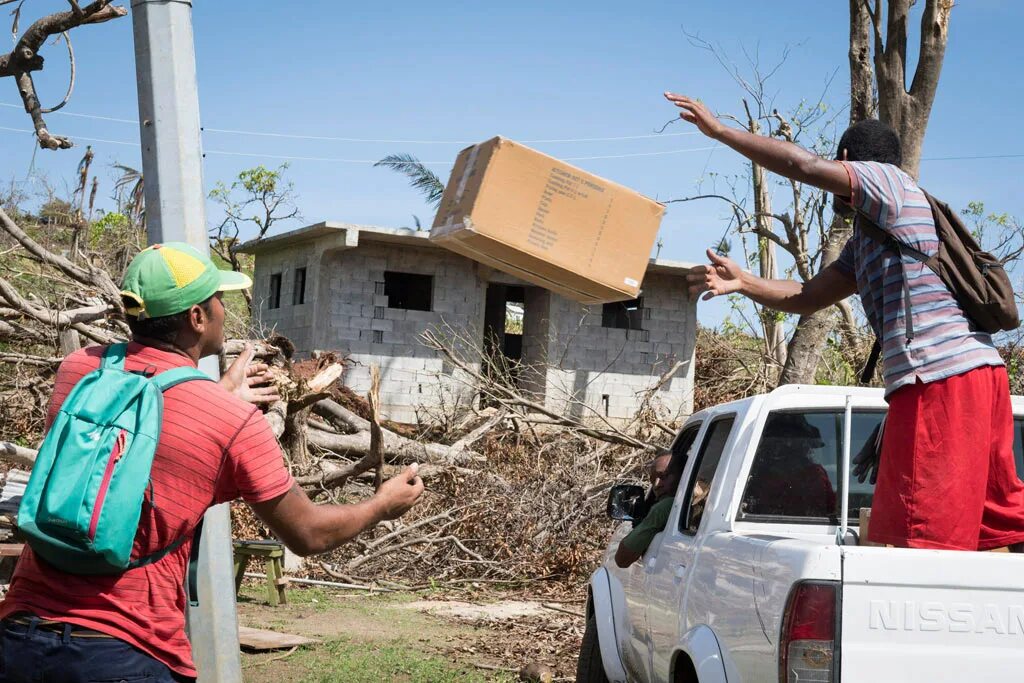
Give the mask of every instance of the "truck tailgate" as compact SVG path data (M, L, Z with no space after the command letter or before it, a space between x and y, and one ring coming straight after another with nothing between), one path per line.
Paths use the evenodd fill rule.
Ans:
M843 683L898 681L991 681L1014 680L1024 672L1024 555L846 546L842 548L841 671Z

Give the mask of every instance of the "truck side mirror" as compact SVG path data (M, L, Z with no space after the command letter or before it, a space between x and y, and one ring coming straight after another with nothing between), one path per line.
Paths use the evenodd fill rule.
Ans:
M634 512L637 503L643 499L645 492L642 486L628 484L620 484L612 487L609 493L607 508L607 513L610 518L622 521L632 521L635 516Z

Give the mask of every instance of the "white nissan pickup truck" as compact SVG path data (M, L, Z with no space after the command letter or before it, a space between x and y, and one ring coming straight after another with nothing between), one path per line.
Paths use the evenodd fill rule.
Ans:
M578 666L578 683L618 682L703 683L890 682L978 682L1019 680L1024 674L1024 554L905 549L860 545L858 510L870 507L873 487L850 476L850 453L857 454L887 409L880 390L842 387L786 386L775 391L702 411L689 417L672 444L672 456L687 460L665 530L657 535L641 559L625 570L616 566L612 556L631 524L620 525L590 583L586 628ZM609 497L609 513L628 522L629 499L643 492L639 487L616 486ZM1019 473L1023 470L1024 399L1014 397L1015 454ZM956 499L947 502L955 514Z

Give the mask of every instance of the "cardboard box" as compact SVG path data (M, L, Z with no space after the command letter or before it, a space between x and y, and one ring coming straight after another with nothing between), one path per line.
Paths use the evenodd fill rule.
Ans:
M431 231L431 239L457 253L583 303L603 303L637 298L665 207L635 192L505 138L497 137L463 150L458 156Z

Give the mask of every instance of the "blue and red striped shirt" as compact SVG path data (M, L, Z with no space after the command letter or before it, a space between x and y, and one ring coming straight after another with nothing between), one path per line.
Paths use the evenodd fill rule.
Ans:
M1004 365L990 335L975 328L940 278L928 266L904 255L904 268L900 267L900 257L861 232L857 219L853 234L838 257L837 266L855 278L863 308L869 322L882 344L883 374L887 395L907 384L932 382L961 374L977 367ZM875 162L843 162L850 176L853 205L871 217L877 226L890 233L901 243L930 256L938 252L939 242L929 203L913 179L897 166ZM903 271L909 285L914 338L908 343L904 322Z

